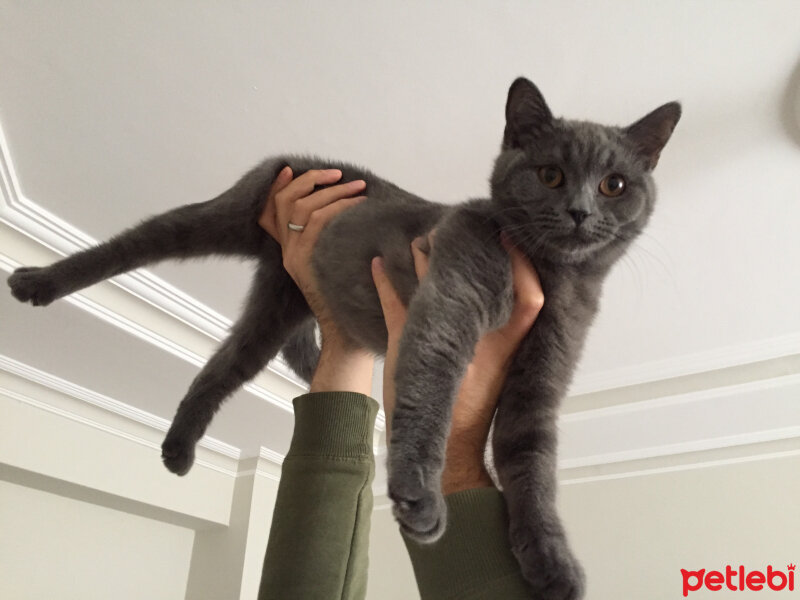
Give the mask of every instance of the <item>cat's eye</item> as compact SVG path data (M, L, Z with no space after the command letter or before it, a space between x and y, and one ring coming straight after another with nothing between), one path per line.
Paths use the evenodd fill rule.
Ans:
M553 188L559 187L564 182L564 175L560 168L553 166L544 166L537 169L538 176L541 182L548 187Z
M617 197L621 195L625 189L626 185L625 180L620 174L613 174L604 178L600 183L599 189L602 194L608 197Z

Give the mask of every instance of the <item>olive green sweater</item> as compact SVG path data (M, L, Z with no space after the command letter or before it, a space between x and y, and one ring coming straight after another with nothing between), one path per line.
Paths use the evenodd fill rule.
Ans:
M360 600L366 597L369 529L373 502L371 484L374 474L372 435L378 404L366 395L348 392L306 394L295 399L295 429L290 449L284 462L262 574L258 600ZM502 494L493 487L463 491L447 496L448 522L444 536L434 544L423 546L405 538L422 600L526 599L530 597L508 543L506 514Z

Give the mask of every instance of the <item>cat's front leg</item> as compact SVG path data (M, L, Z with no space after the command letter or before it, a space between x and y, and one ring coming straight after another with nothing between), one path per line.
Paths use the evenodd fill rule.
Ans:
M445 530L446 510L441 488L441 478L453 402L467 366L472 358L476 344L483 333L507 321L513 301L509 261L492 230L485 231L486 221L467 214L457 216L438 232L428 274L412 300L400 345L395 379L397 401L391 420L392 435L389 450L389 495L394 503L394 515L407 535L422 542L435 541Z
M508 507L510 524L509 535L512 550L521 565L522 572L538 598L549 600L576 600L584 596L585 580L582 568L570 549L565 531L556 510L557 474L557 418L562 386L552 381L561 361L552 351L546 352L535 343L526 340L518 352L502 392L494 424L493 443L495 465Z

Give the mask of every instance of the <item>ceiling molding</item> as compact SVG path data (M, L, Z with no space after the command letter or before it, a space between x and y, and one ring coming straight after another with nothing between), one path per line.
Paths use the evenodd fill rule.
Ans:
M657 446L652 446L623 451L579 457L580 458L559 460L559 469L565 470L627 462L661 457L703 452L709 450L714 450L736 446L745 446L761 443L800 438L800 426L789 427L695 440Z
M8 144L0 123L0 220L36 243L62 256L68 255L95 245L99 242L24 196L14 168ZM116 277L108 281L119 289L158 309L178 322L192 328L216 342L224 340L232 324L230 320L158 277L142 268ZM81 308L197 366L203 366L207 359L156 333L140 326L132 320L88 300L79 293L65 298ZM291 399L281 397L254 383L247 383L243 387L249 392L289 412L293 412ZM267 365L268 370L304 390L309 388L289 367L279 355ZM385 431L385 415L381 410L376 419L376 431ZM6 256L0 263L5 270L11 270L19 265Z
M59 398L68 402L55 403L43 394L29 394L0 383L0 395L34 408L81 424L154 450L160 455L161 449L160 443L146 438L135 425L142 425L161 434L169 428L170 422L162 418L42 371L0 354L0 371L55 392ZM280 471L284 455L262 446L257 457L251 458L242 457L240 449L205 435L197 445L213 454L205 455L223 457L216 464L199 456L195 459L195 464L233 478L258 475L276 482L280 480ZM113 422L103 422L104 418L94 418L78 408L84 404L95 407L103 412L94 414L112 414L122 418ZM254 468L242 470L241 465L254 460Z
M662 380L781 357L800 353L800 333L791 333L779 337L660 360L578 377L570 390L571 396ZM15 171L6 139L0 126L0 220L40 245L63 256L98 243L94 239L25 197ZM147 271L139 270L109 280L116 288L141 300L182 324L217 342L224 339L231 324L227 318ZM207 359L173 340L163 336L120 314L79 294L73 294L67 300L96 316L196 366L204 365ZM254 383L244 385L247 391L287 411L293 411L290 399L281 397ZM295 385L307 388L279 357L270 363L268 370ZM17 266L13 259L0 256L0 267L10 271ZM376 421L376 431L385 431L385 416L381 410ZM566 415L564 419L590 418L591 410ZM685 397L681 399L658 399L662 401L686 401Z
M160 432L166 432L171 424L168 420L70 382L30 366L4 355L0 355L0 370L54 391L62 395L83 402ZM238 461L241 457L240 449L209 436L205 436L198 442L199 446L218 454ZM27 403L82 422L86 419L77 413L48 405L40 400L32 400ZM141 441L150 447L151 442ZM129 437L129 433L122 436ZM269 460L268 456L263 456Z
M766 390L800 384L800 374L792 374L731 385L664 396L632 402L625 402L595 409L582 410L563 414L559 417L559 422L563 424L643 411L715 399L749 392Z
M0 220L56 253L65 256L98 244L98 241L33 202L23 194L15 171L6 139L0 123L0 187L2 202L0 206ZM171 316L218 342L226 337L232 324L230 320L148 271L141 269L114 278L112 282L123 290L136 296L159 308ZM278 357L267 367L277 374L302 387L307 387L306 383L294 374L282 358Z
M203 367L208 360L203 356L135 321L90 299L81 293L74 293L64 298L65 301L78 307L99 319L123 330L197 367ZM288 412L293 412L293 407L291 401L272 392L263 386L250 382L242 386L246 391ZM10 272L22 265L0 252L0 269Z
M559 474L559 485L570 485L608 481L653 475L673 473L715 467L721 467L759 461L778 460L800 456L800 442L797 437L789 439L758 443L748 446L731 446L724 448L694 452L684 455L661 456L615 464L562 470Z
M115 436L150 448L160 453L161 449L159 444L143 438L137 435L106 425L64 409L53 406L47 403L4 387L0 385L0 394L21 403L82 424ZM236 472L196 457L195 464L218 472L231 477L236 477Z
M262 446L259 453L259 457L277 465L282 465L282 464L286 456L282 454Z
M569 391L569 397L690 375L793 355L800 354L800 331L780 336L676 357L613 369L607 371L577 376Z

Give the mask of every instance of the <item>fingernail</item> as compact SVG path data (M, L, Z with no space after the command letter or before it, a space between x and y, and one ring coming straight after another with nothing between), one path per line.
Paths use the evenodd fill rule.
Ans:
M382 257L378 256L374 257L373 258L371 264L373 271L378 272L382 272L383 270L383 261Z

